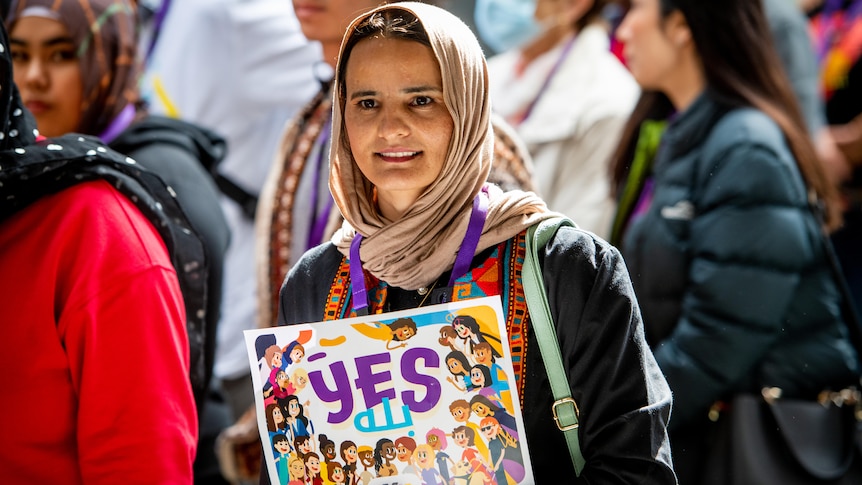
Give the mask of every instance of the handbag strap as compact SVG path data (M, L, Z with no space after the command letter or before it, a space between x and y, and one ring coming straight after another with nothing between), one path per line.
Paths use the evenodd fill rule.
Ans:
M564 367L554 325L545 290L542 271L539 262L538 251L545 246L561 225L575 226L574 222L563 216L542 221L528 229L526 240L526 254L522 269L522 283L531 320L549 380L554 400L552 411L557 426L565 436L576 473L579 477L586 463L580 448L578 433L578 407L572 395L568 377Z
M857 310L851 293L832 242L825 228L823 213L824 209L819 203L813 202L809 204L819 226L825 253L834 278L842 297L842 302L841 306L843 319L847 327L849 338L857 352L857 359L862 360L862 321Z

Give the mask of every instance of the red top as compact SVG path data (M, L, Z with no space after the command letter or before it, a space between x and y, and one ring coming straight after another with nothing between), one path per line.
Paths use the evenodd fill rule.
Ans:
M3 372L0 403L3 428L0 432L0 476L5 484L65 483L72 484L191 484L197 433L197 417L189 380L189 352L181 292L165 246L157 232L131 202L103 181L84 183L39 200L0 225L0 368Z

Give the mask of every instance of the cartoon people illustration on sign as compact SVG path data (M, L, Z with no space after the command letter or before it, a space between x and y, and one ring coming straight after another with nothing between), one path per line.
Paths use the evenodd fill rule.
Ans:
M419 444L414 451L415 460L423 485L445 485L439 472L435 467L435 450L428 444Z
M379 477L393 476L398 474L397 469L393 463L392 463L396 456L394 444L389 438L383 438L378 441L374 451L374 456L375 468Z
M407 341L417 334L418 329L415 321L411 318L399 318L388 324L380 323L369 324L367 323L358 323L353 325L353 328L367 337L386 342L386 350L393 350L407 346Z
M402 436L395 440L396 457L398 461L404 464L399 473L403 475L411 474L419 477L420 475L419 469L414 465L415 461L413 455L417 445L414 439L408 436Z
M282 404L287 414L285 418L289 430L291 435L294 439L303 436L310 436L310 432L309 428L314 428L310 425L310 421L306 415L303 405L300 404L298 396L291 394L286 398Z
M315 451L314 442L310 436L306 435L294 437L294 448L299 455L304 456Z
M325 477L324 482L328 485L332 484L330 478L329 480L330 470L329 469L336 457L335 443L324 434L320 434L318 437L320 451L323 456L324 461L321 466L321 475Z
M375 465L374 450L369 446L362 445L357 448L357 454L360 462L364 467L362 472L358 476L358 481L364 485L368 485L369 483L374 477L370 470L371 469L375 469Z
M340 446L340 455L344 463L345 474L351 479L346 482L352 485L355 485L355 483L358 459L358 453L356 444L350 440L342 442Z
M277 400L284 399L291 393L289 390L290 382L286 372L282 369L274 368L271 377L270 383L273 397Z
M473 413L479 418L494 417L503 428L511 435L518 438L516 419L498 404L493 402L485 396L478 394L472 397L470 401L470 406Z
M319 456L314 452L310 452L304 455L304 461L307 471L307 483L311 485L323 485L324 482L320 475L321 467Z
M445 356L444 360L451 376L447 376L447 381L454 385L460 391L465 392L474 388L469 371L470 367L470 363L465 355L460 350L454 350Z
M497 484L496 479L487 462L477 448L477 443L483 443L482 441L474 439L476 435L473 429L467 426L458 426L452 432L453 442L463 449L460 462L468 464L468 475L472 476L478 474L483 475L479 483L490 484ZM469 483L473 483L471 477ZM458 468L456 462L456 469ZM459 478L455 476L452 478Z
M525 472L522 455L517 440L506 432L494 417L484 417L480 423L480 428L488 443L490 455L490 466L494 471L497 482L501 484L508 483L507 475L518 482L524 478Z
M454 420L470 430L470 437L479 434L479 426L469 420L471 416L471 408L469 402L463 399L458 399L450 404L450 412ZM479 440L475 444L471 438L471 446L475 446L483 458L487 460L489 455L487 445L481 440Z
M269 397L271 390L271 383L275 381L275 375L281 368L283 355L282 354L282 348L274 344L266 348L264 356L264 364L261 368L261 376L264 383L264 397Z
M476 364L470 370L470 378L473 385L473 390L477 391L480 395L483 395L494 401L501 403L506 409L511 409L513 405L509 388L508 382L504 381L493 381L492 374L490 368L481 364Z
M342 464L336 461L332 461L327 463L327 478L329 483L336 485L345 485L346 481L346 476Z
M281 408L277 403L271 403L266 406L265 411L267 426L271 441L275 435L281 434L286 436L289 432L287 429L287 424Z
M300 363L305 355L305 350L303 345L294 339L284 350L282 354L287 355L288 359L283 359L282 368L286 369L290 366Z
M272 444L275 451L275 463L278 475L280 485L286 485L290 479L289 472L289 459L290 447L288 439L284 434L279 433L272 436Z
M435 452L435 459L441 478L445 484L449 484L449 467L454 465L455 463L445 451L448 447L448 443L445 432L438 428L433 428L426 433L426 442Z
M302 457L296 454L291 454L288 462L291 481L287 485L305 485L306 469Z
M499 344L500 342L499 338L481 331L479 323L475 318L469 315L457 315L452 321L452 327L455 331L456 337L453 342L457 350L461 350L471 363L471 365L475 364L474 356L475 352L474 348L476 344L492 340ZM501 353L492 347L494 356L499 357Z

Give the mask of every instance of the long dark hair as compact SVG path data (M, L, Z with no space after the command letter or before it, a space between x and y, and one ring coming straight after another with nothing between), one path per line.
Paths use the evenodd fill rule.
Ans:
M836 187L828 180L818 159L789 80L780 62L760 1L746 0L660 0L662 17L667 18L672 12L679 11L686 20L702 65L708 89L733 106L749 106L758 109L774 120L782 131L807 185L824 205L826 226L832 230L841 224L841 215ZM628 171L641 124L645 120L669 116L673 108L665 95L645 89L624 130L622 140L613 159L612 174L616 189L620 187Z

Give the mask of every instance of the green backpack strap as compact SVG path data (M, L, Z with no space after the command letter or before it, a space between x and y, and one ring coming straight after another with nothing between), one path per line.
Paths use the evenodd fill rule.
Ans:
M580 449L578 433L578 406L572 397L568 378L562 359L552 316L548 304L542 271L539 262L538 253L553 237L561 225L577 227L570 219L563 217L549 218L529 228L526 239L526 253L522 271L522 282L529 312L549 380L554 400L552 411L557 426L563 433L566 439L576 473L579 477L586 461Z

